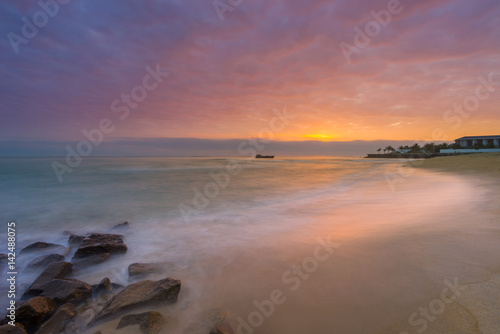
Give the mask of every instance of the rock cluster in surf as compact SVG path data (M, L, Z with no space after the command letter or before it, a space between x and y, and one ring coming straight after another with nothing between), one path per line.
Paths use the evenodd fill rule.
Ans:
M103 278L99 284L91 285L76 278L88 268L105 262L128 251L123 234L101 233L94 233L79 235L68 232L68 246L42 242L36 242L22 249L18 256L37 255L25 267L25 272L40 273L30 285L24 288L21 303L17 309L15 326L8 325L9 318L0 319L0 334L8 333L33 334L80 333L117 318L121 318L116 328L118 333L121 328L136 326L140 333L149 334L158 334L168 321L164 314L153 310L145 312L133 313L139 309L177 303L182 284L180 280L168 277L156 281L145 279L152 274L162 275L168 269L173 267L173 263L133 263L128 266L129 281L138 281L126 286L111 282L108 277ZM226 312L209 311L194 320L184 333L197 334L235 334L226 317ZM111 231L126 231L129 227L129 223L125 222L114 227ZM72 254L70 262L64 261Z

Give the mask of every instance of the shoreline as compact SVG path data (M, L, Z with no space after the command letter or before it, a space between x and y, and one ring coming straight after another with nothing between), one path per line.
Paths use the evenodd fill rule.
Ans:
M419 166L414 168L421 168L445 171L459 173L465 173L469 174L472 173L478 175L496 176L500 175L500 153L479 153L473 154L442 157L436 157L425 161Z
M483 153L477 154L433 158L423 161L421 165L414 167L418 169L430 170L441 173L450 173L474 178L479 181L479 184L489 190L488 198L481 211L491 217L488 226L479 224L474 232L490 234L500 244L500 209L496 204L500 199L500 153ZM463 283L464 289L463 295L456 300L457 308L445 316L448 322L461 328L466 333L494 334L499 332L500 328L498 321L500 317L500 263L499 261L483 279ZM484 254L483 262L492 259L495 254ZM473 327L474 332L464 329ZM477 239L475 243L482 241ZM434 331L425 331L429 333Z
M173 263L165 265L166 275L182 280L183 287L178 304L137 310L160 312L169 320L162 332L183 329L199 317L200 312L214 308L229 312L227 319L234 331L238 329L238 317L247 318L256 311L253 301L269 300L270 292L278 288L287 293L287 302L276 307L276 313L255 330L254 334L280 332L321 332L326 328L348 334L363 332L376 334L417 333L420 328L408 322L414 311L438 305L441 291L456 281L466 287L452 304L445 301L445 310L428 323L427 333L480 333L499 333L492 314L500 309L495 303L499 300L500 274L498 211L494 195L500 196L500 182L481 170L498 172L497 158L488 157L480 164L477 155L461 162L454 157L439 158L417 161L423 165L394 194L380 178L384 166L398 167L405 162L372 162L377 168L365 167L362 181L358 180L342 191L321 192L311 199L306 198L294 203L293 207L276 203L265 212L261 206L254 209L260 214L251 216L246 212L246 219L236 224L198 220L196 224L207 231L197 236L191 226L157 223L134 217L129 230L121 231L130 251L73 278L96 286L105 275L114 283L126 279L122 286L128 286L127 269L131 263L154 264L165 261ZM283 280L283 274L293 265L303 266L304 261L314 255L318 237L327 238L342 245L303 278L297 291L290 290L292 280ZM278 223L266 232L252 228L263 217L275 217L290 224L300 222L293 230ZM120 319L116 318L84 332L90 334L100 329L103 333L115 331ZM115 233L102 227L113 227L111 219L96 231L90 228L70 230L80 236L90 232ZM207 233L218 242L215 248L194 242L206 239ZM154 238L164 230L163 236L175 235L183 243L173 244L173 240ZM67 236L36 240L65 244ZM250 235L235 242L241 231L248 231ZM153 273L154 280L166 278ZM289 319L299 313L303 319ZM369 162L358 160L364 167ZM123 334L132 330L119 329ZM147 231L157 230L155 236ZM147 246L140 240L148 240Z

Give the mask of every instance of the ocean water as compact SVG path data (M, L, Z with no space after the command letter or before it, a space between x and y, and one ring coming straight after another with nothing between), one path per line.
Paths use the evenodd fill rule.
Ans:
M285 157L271 160L235 158L88 158L60 183L53 171L50 159L0 159L0 221L4 224L0 236L5 246L7 222L16 221L18 250L36 240L66 244L65 230L74 233L109 232L114 225L126 221L130 222L130 229L121 231L129 248L126 254L79 273L76 278L95 284L108 275L113 282L128 284L127 266L135 262L165 262L166 274L156 275L153 279L172 277L183 281L178 304L158 309L169 319L163 333L181 333L204 311L214 309L226 310L236 333L388 333L394 324L408 325L406 319L421 305L426 305L438 296L446 279L473 280L488 274L500 259L490 254L496 246L488 233L493 218L488 210L490 189L473 178L405 167L401 161L326 157ZM22 290L35 276L20 269L18 289ZM114 333L117 320L101 326L104 333ZM16 265L21 268L31 259L26 258ZM120 333L133 333L133 329L122 329ZM5 293L2 279L0 293Z

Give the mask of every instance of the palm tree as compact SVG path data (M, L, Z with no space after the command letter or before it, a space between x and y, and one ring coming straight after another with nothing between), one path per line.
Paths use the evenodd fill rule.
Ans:
M382 150L381 148L380 148L378 149L377 150L377 151L379 155Z
M435 144L431 142L432 143L428 143L424 145L424 151L427 153L435 153L437 148Z
M414 145L410 147L412 153L421 153L421 148L419 144L417 143L414 144Z
M391 153L395 151L395 149L391 146L387 146L384 150L384 152L387 151Z

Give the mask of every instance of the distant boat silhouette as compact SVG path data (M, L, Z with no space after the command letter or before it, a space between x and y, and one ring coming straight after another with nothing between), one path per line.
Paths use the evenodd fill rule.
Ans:
M264 156L260 154L257 154L255 158L261 158L268 159L272 159L274 158L274 154L273 156Z

